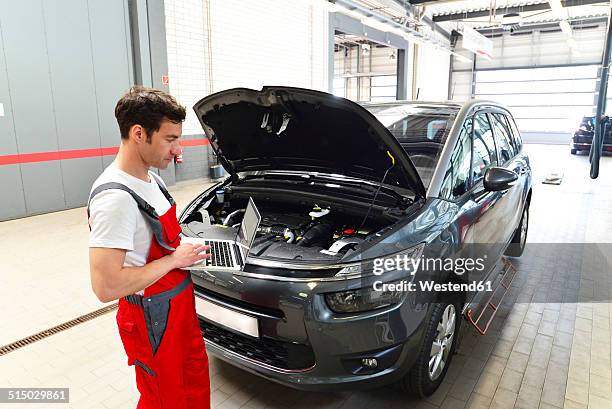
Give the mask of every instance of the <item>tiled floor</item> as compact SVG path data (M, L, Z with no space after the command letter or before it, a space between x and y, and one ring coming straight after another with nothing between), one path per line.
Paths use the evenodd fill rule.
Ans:
M215 359L210 360L213 407L218 408L466 408L612 408L611 331L612 243L612 226L612 158L604 157L599 180L588 179L588 157L570 155L566 146L529 145L535 176L528 249L522 258L514 261L519 273L487 335L481 336L463 322L461 345L443 384L433 396L420 402L409 399L392 388L329 393L299 392L261 379ZM87 264L87 230L84 208L57 213L0 223L1 248L0 291L3 313L0 341L2 345L101 307L91 292ZM0 387L70 387L71 404L51 407L98 408L127 408L135 406L137 396L132 370L125 365L125 357L116 332L113 313L98 318L0 357ZM203 180L173 188L173 194L182 205L206 185ZM547 172L563 169L566 177L560 186L542 185L540 180ZM15 408L42 406L21 404Z

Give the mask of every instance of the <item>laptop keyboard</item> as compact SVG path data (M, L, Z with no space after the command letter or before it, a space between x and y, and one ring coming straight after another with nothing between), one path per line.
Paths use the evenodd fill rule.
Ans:
M229 242L205 241L203 244L211 246L210 251L211 257L205 260L205 266L222 267L234 267L233 259L231 255L230 244Z

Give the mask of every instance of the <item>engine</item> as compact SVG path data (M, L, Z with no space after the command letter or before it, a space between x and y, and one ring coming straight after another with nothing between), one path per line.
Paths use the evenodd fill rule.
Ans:
M258 206L262 219L258 227L256 236L251 249L251 253L258 255L264 254L271 255L285 254L293 252L297 254L308 253L312 259L313 252L319 252L321 257L343 255L350 251L364 240L367 235L372 231L371 227L358 227L362 221L357 217L353 217L337 213L330 207L322 207L315 203L309 208L298 211L294 208L282 210L271 204L267 203ZM237 229L241 222L245 209L241 207L235 210L236 202L231 204L225 201L214 200L207 208L200 208L197 212L198 217L188 222L184 228L190 233L197 236L206 236L207 230L221 227Z
M335 260L358 250L358 246L367 238L398 220L400 215L379 206L372 209L368 201L345 200L329 195L310 195L291 192L285 189L277 193L268 187L259 190L256 186L227 186L205 196L182 222L184 234L202 237L214 237L215 231L235 231L240 226L249 198L253 199L262 217L253 243L250 250L250 255L293 260Z
M255 244L258 245L265 242L282 242L295 245L299 247L316 248L325 254L336 255L349 250L362 241L369 231L365 229L357 230L356 225L350 224L337 224L331 209L327 208L322 208L314 204L311 211L305 214L267 213L262 219Z

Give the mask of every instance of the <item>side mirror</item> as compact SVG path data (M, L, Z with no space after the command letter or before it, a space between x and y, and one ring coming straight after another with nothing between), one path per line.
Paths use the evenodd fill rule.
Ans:
M508 189L513 186L518 177L517 173L507 169L499 167L490 167L486 172L484 177L483 184L486 191L503 191Z

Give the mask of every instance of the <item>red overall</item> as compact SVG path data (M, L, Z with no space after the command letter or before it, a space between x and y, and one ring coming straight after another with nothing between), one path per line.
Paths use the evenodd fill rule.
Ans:
M189 272L176 268L165 275L155 283L145 289L144 296L132 295L120 299L116 318L120 334L128 359L128 365L135 365L137 387L141 395L137 408L175 409L210 408L210 389L207 357L204 342L195 311L194 294ZM153 235L147 263L158 259L167 255L180 244L180 235L181 230L176 217L176 205L167 192L159 185L171 204L170 210L158 218L159 223L149 223L162 227L159 236L163 236L164 245L160 245L157 233ZM131 192L137 201L141 199ZM139 202L139 206L147 206Z

